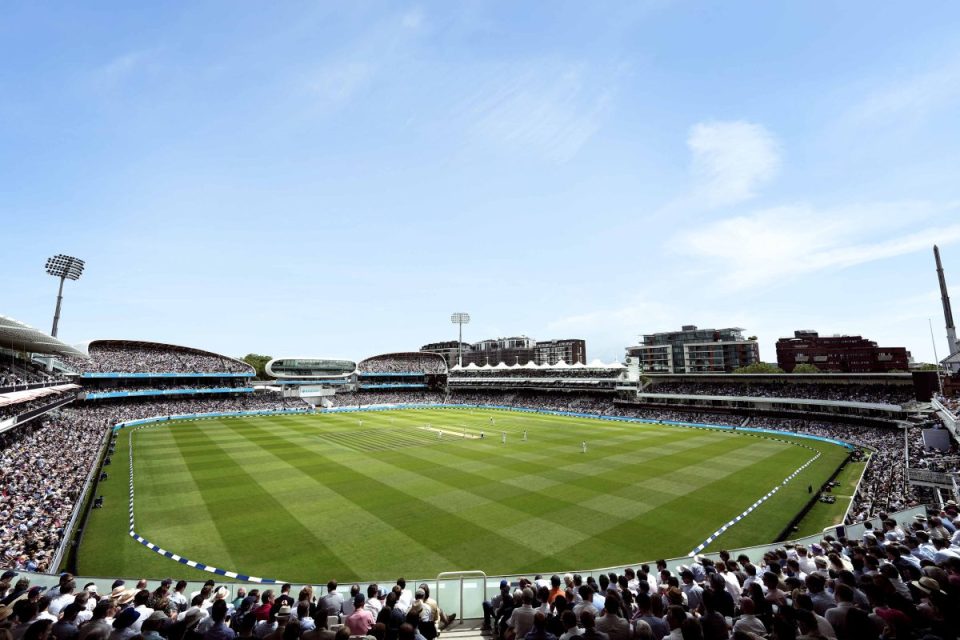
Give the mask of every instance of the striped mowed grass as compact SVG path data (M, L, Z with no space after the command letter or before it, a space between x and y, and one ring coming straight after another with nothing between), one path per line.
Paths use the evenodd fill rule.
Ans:
M78 557L80 574L196 578L204 574L156 554L127 536L128 444L133 437L136 532L163 548L202 563L245 574L298 582L348 581L433 576L442 571L481 569L489 575L549 572L630 564L686 554L820 451L823 455L759 508L720 537L707 550L770 542L808 500L807 485L819 486L846 457L842 448L824 443L735 432L492 410L450 408L172 421L143 429L121 431L110 479L100 485L106 506L92 512Z

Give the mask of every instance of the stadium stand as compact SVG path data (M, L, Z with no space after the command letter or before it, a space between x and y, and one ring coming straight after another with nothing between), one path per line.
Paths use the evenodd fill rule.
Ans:
M438 392L410 390L406 391L387 390L374 392L362 391L350 393L339 393L334 396L332 406L339 407L353 407L388 404L439 404L444 402L444 394Z
M515 576L501 580L483 604L483 632L499 640L614 639L796 639L835 638L839 640L922 639L955 640L960 627L960 554L957 550L960 516L954 503L926 517L899 521L887 513L851 538L823 535L805 543L697 556L581 575ZM139 580L136 584L105 580L87 582L65 573L43 597L25 578L14 584L15 572L0 583L0 597L14 604L4 609L2 625L15 638L132 638L180 640L228 640L239 636L283 640L343 640L364 637L380 640L416 640L432 636L453 618L431 597L429 584L357 584L350 591L368 595L345 601L335 581L325 591L308 585L242 586L209 582L195 590L184 582Z
M357 371L361 374L406 374L410 373L439 375L447 373L446 361L438 354L415 352L406 352L377 355L358 362Z
M73 359L73 364L83 373L221 373L254 373L253 367L240 360L194 348L150 342L121 340L97 340L89 343L87 347L90 360Z
M782 382L710 383L689 381L685 382L655 382L644 392L652 394L662 393L667 394L725 396L776 398L797 398L823 400L901 405L911 401L913 392L912 387L855 384L851 385L825 384L790 384Z
M61 383L69 380L66 376L57 372L48 372L42 366L35 363L25 361L14 356L0 353L0 393L30 386Z

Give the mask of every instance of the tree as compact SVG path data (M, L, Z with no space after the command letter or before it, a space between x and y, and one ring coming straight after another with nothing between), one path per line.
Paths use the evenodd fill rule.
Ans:
M273 358L270 356L251 353L243 357L242 360L253 367L256 372L256 379L263 380L268 379L268 376L265 372L265 365Z
M792 372L792 373L805 374L820 373L819 368L812 364L806 363L796 364Z
M785 373L783 369L775 365L761 362L738 368L732 372L736 374L764 374Z

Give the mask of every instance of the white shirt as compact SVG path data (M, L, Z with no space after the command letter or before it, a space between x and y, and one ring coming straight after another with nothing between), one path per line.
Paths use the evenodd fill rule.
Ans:
M141 605L134 608L139 612L140 616L131 626L135 631L136 633L140 633L143 622L155 611L151 608L145 605Z
M55 616L59 615L63 608L75 601L75 595L71 593L72 594L64 594L52 599L48 607L48 611Z

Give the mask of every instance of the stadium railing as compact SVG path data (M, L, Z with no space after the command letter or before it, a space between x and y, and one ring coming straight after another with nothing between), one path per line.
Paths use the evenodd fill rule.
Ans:
M81 399L86 400L108 399L113 398L176 395L194 395L236 393L252 393L256 390L252 387L220 387L216 388L186 388L133 390L125 391L91 391L80 394Z

